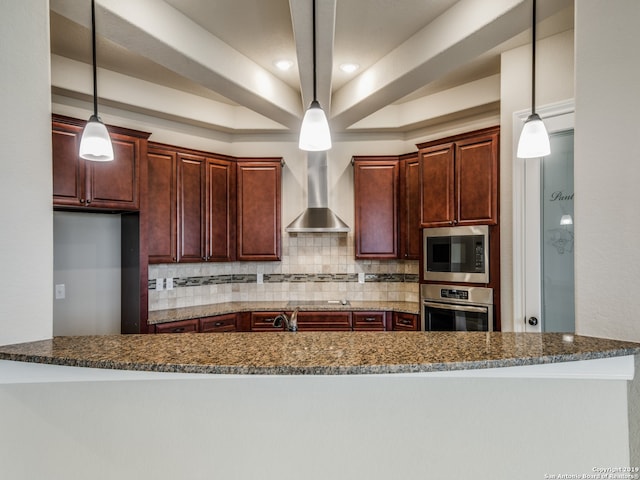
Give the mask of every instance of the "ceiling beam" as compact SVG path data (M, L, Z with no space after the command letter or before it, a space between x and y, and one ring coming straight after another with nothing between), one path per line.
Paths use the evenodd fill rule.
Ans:
M100 35L228 98L288 128L298 128L303 111L299 93L247 57L232 48L162 0L137 0L133 2L124 2L116 0L95 0ZM89 9L79 9L77 0L51 0L50 9L90 29L90 18Z
M345 129L418 89L468 63L480 55L528 29L531 21L531 0L494 0L490 2L474 0L461 0L456 4L365 71L334 93L330 123L335 129ZM570 0L555 0L551 2L545 2L544 9L539 9L538 19L542 20L570 5Z
M336 10L336 0L316 0L317 4L316 19L316 51L317 99L327 115L330 111L331 101L331 92L335 26ZM313 0L289 0L294 36L295 40L303 106L306 111L313 98Z

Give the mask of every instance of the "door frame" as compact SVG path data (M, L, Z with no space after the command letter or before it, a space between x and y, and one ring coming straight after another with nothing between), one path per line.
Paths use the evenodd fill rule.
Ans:
M515 332L542 332L541 282L540 203L539 199L540 185L540 158L521 159L516 156L518 142L523 125L532 110L529 109L513 112L512 144L513 174L513 293L513 328ZM544 121L549 134L575 128L575 101L571 99L565 101L537 108L537 112ZM532 316L539 319L537 326L530 326L526 320ZM529 184L532 188L526 189Z

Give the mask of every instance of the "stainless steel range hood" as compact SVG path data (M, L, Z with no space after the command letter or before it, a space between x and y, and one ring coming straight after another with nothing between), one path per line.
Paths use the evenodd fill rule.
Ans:
M307 207L284 231L291 233L303 233L308 232L312 233L333 232L350 232L349 226L343 221L332 211L328 208L327 167L327 157L326 152L308 152L307 159L308 197Z

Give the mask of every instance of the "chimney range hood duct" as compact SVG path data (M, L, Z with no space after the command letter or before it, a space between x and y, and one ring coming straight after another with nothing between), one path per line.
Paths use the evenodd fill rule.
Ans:
M308 202L307 209L300 214L284 231L291 233L311 233L334 232L349 232L350 228L332 211L328 208L327 167L327 156L325 151L318 152L307 152L307 159L308 195Z

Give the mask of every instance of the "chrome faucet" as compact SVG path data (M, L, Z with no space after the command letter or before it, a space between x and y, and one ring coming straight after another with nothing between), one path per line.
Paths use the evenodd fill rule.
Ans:
M276 328L280 328L284 322L285 330L292 332L296 332L298 329L297 318L299 310L297 307L292 313L289 318L285 313L280 314L275 317L273 325Z

